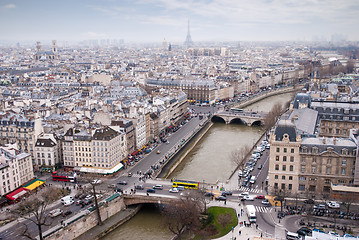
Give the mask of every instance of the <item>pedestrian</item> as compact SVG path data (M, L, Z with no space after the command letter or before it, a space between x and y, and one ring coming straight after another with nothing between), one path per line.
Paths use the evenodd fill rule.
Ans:
M239 230L239 235L241 235L241 230Z
M256 224L256 229L258 229L258 224Z

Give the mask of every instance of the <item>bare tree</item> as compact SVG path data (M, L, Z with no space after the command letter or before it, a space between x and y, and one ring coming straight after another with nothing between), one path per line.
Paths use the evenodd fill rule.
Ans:
M347 194L342 194L340 198L341 201L343 206L345 207L347 216L348 216L349 212L350 212L350 208L352 204L355 200L355 198L354 193L345 193Z
M239 149L237 149L233 150L230 154L230 160L234 163L236 164L237 168L243 170L244 164L246 161L246 157L249 152L250 152L250 148L247 144Z
M39 234L39 239L42 240L43 238L43 229L42 231L43 226L47 226L51 225L51 220L46 213L49 204L63 195L62 189L52 188L48 188L41 192L42 193L32 195L25 200L19 203L19 205L14 209L12 213L17 216L21 217L34 223L37 227ZM26 224L24 223L25 230L23 229L22 235L30 239L36 239L31 234Z
M266 129L267 130L274 126L277 121L281 115L283 110L282 107L281 103L276 103L272 108L270 112L264 117L264 125Z
M89 183L91 186L91 194L93 195L94 199L95 206L97 219L97 224L99 225L103 225L103 221L102 221L99 207L98 202L96 190L96 186L101 184L101 180L95 179L95 177L91 175L84 176L84 174L81 178L81 180L85 182L85 183Z
M164 220L165 224L172 233L176 235L177 239L181 239L185 230L191 232L198 230L200 226L200 211L196 202L189 197L181 198L181 200L178 204L172 205L168 205L163 209L162 214L164 216Z

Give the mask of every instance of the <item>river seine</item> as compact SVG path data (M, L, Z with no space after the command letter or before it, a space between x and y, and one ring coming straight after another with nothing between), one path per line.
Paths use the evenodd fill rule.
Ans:
M169 177L179 179L194 180L207 183L216 183L217 180L223 182L228 178L235 167L235 163L230 160L230 154L233 150L241 148L246 145L251 146L256 142L263 132L262 127L252 127L236 124L215 123L205 136L201 140L197 145L186 157L183 162ZM155 206L149 207L145 207L129 221L112 232L103 238L105 240L113 240L117 239L130 240L150 240L154 239L159 240L170 240L174 235L166 228L162 224L160 212ZM279 103L285 106L287 102L293 99L293 93L288 93L270 97L247 107L253 111L269 111L275 104Z

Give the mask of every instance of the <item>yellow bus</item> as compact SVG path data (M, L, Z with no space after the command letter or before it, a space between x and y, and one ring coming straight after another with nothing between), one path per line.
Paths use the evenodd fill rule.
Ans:
M190 181L178 180L173 180L173 188L177 188L178 187L188 189L198 189L199 185L199 182Z

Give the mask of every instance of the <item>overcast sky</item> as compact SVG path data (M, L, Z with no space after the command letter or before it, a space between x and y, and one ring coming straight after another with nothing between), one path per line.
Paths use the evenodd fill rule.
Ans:
M323 37L330 41L331 34L338 34L346 36L348 40L359 40L359 0L353 0L97 0L0 0L0 40L26 41L31 40L53 40L51 39L74 41L89 39L123 39L127 42L162 42L164 38L169 42L184 42L187 32L187 20L190 19L192 41L236 41L257 40L261 41L282 40L312 40L313 36Z

